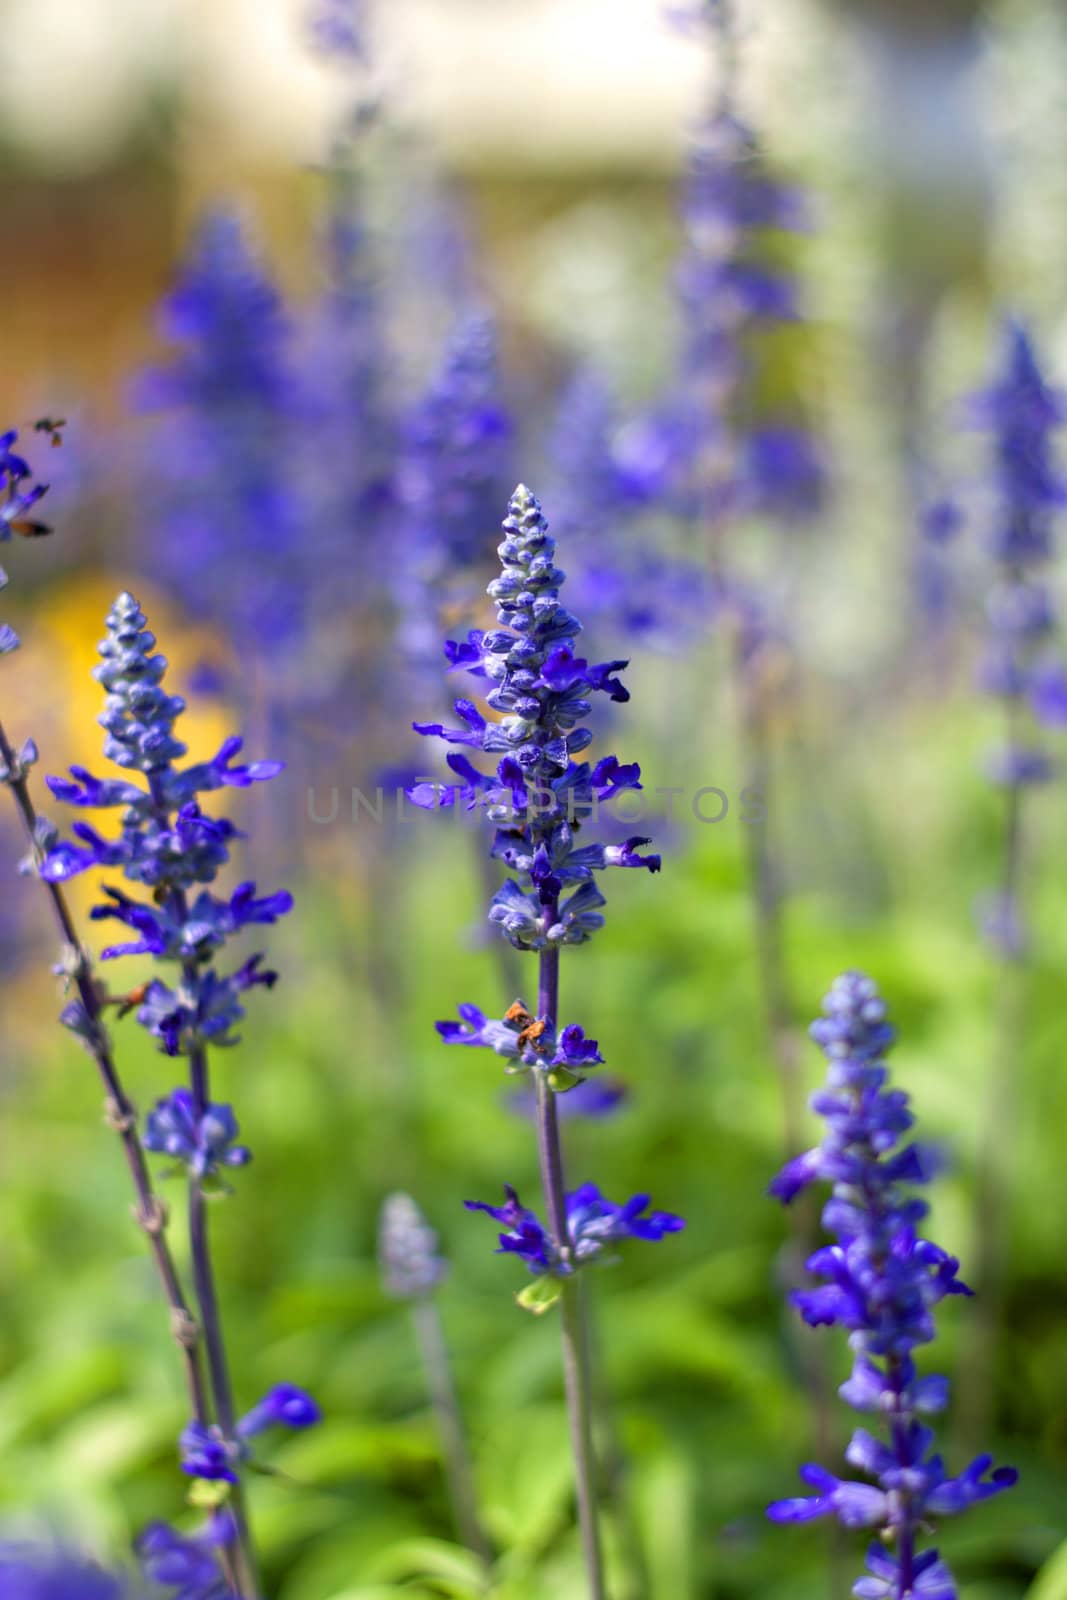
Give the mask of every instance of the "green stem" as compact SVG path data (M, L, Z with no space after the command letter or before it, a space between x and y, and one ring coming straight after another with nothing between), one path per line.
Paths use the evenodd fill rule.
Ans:
M217 1423L226 1442L234 1442L236 1418L211 1254L205 1196L200 1180L191 1174L189 1184L189 1230L194 1290L197 1300ZM260 1600L261 1592L248 1518L243 1482L238 1473L238 1481L232 1484L228 1503L235 1525L232 1558L242 1600ZM196 1114L202 1117L209 1102L209 1076L206 1050L199 1044L190 1053L191 1081Z
M488 1565L493 1561L493 1550L480 1519L472 1466L439 1310L434 1298L425 1296L412 1302L412 1314L423 1363L428 1379L432 1405L443 1451L447 1483L456 1527L464 1544Z
M598 1477L593 1443L591 1390L579 1277L573 1272L561 1279L561 1314L564 1383L574 1463L578 1514L590 1600L607 1600L600 1541L597 1498ZM570 1263L571 1243L567 1219L562 1152L555 1097L542 1070L537 1070L537 1123L539 1158L550 1232L561 1262ZM559 950L552 949L541 952L537 1017L555 1028L558 1014ZM546 926L551 926L558 914L555 904L546 908Z

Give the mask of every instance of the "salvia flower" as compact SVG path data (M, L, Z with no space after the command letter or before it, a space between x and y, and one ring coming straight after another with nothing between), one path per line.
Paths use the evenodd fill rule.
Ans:
M45 1547L13 1542L0 1544L0 1594L7 1600L149 1600L144 1587L133 1582L128 1575L106 1570L76 1552L59 1547ZM189 1594L184 1600L208 1600L207 1596Z
M218 210L202 220L176 281L160 310L161 333L171 346L169 360L141 376L135 398L140 408L155 415L144 466L148 499L154 510L151 577L163 576L191 612L224 628L240 663L232 687L247 697L250 684L269 684L272 713L279 717L293 698L305 695L309 676L308 621L313 597L329 587L314 581L321 568L302 508L299 474L301 396L292 365L290 324L279 295L237 215Z
M458 1007L460 1021L440 1021L436 1023L437 1032L445 1042L488 1048L510 1061L507 1072L518 1073L530 1066L546 1072L554 1079L577 1077L603 1062L596 1039L587 1038L579 1024L568 1024L556 1032L548 1023L533 1016L522 1001L516 1000L500 1020L490 1019L475 1006L467 1003Z
M1064 502L1065 486L1055 467L1052 444L1054 432L1067 420L1067 397L1046 385L1027 331L1017 323L1008 325L1003 370L993 386L971 402L971 416L993 434L996 469L996 503L989 547L998 572L987 601L987 644L980 670L980 685L989 693L1025 711L1028 702L1040 722L1063 723L1060 687L1064 679L1063 665L1055 651L1056 610L1045 576L1053 551L1054 516ZM1042 753L1027 743L1015 743L995 755L991 763L995 781L1016 785L1042 781L1050 772Z
M970 419L992 435L994 458L994 500L989 546L996 574L986 600L986 637L979 668L979 686L1003 706L1005 730L1001 741L988 755L985 771L992 782L1008 791L1008 822L1003 884L981 909L980 918L987 937L1006 957L1020 956L1025 946L1024 920L1017 902L1020 799L1025 789L1049 781L1055 766L1041 740L1041 729L1067 726L1067 669L1058 645L1056 608L1047 574L1054 552L1054 523L1067 489L1054 456L1054 435L1067 419L1067 395L1047 384L1031 340L1021 323L1007 323L1000 369L993 385L970 401Z
M799 319L797 295L791 272L776 262L767 242L777 233L800 232L807 225L804 205L797 191L769 175L751 129L737 116L727 99L721 99L697 128L680 203L686 238L677 273L677 291L682 323L682 356L677 388L660 421L659 433L668 440L680 512L716 525L738 513L761 508L794 520L810 515L821 501L822 472L817 449L804 433L772 422L751 444L744 435L741 403L749 372L753 339L765 327Z
M572 598L595 633L607 629L648 646L669 650L687 642L707 618L707 574L703 567L663 547L660 525L644 526L640 513L656 505L665 488L664 473L670 458L657 429L641 422L619 426L609 389L596 371L581 366L562 392L548 442L555 509L554 523L566 541Z
M28 515L47 491L47 485L35 482L28 462L13 449L18 439L17 430L9 430L0 436L0 543L9 541L13 534L31 537L50 532L47 525ZM0 623L0 655L12 653L19 645L18 636L9 625ZM0 590L6 587L8 580L6 573L0 567Z
M937 1165L925 1147L906 1140L913 1122L906 1093L888 1087L884 1055L894 1038L882 999L871 979L852 971L834 982L812 1034L829 1061L826 1087L812 1098L812 1108L827 1121L827 1134L818 1146L789 1163L771 1185L771 1193L787 1203L812 1182L831 1182L833 1194L823 1210L823 1224L837 1241L816 1251L806 1264L822 1285L790 1296L808 1324L846 1328L854 1355L853 1371L839 1391L849 1406L872 1418L872 1430L857 1428L846 1452L847 1463L871 1481L838 1478L818 1465L806 1464L800 1475L814 1494L773 1503L767 1514L778 1523L833 1516L846 1527L872 1529L885 1543L870 1547L868 1572L852 1591L863 1600L901 1600L913 1596L955 1598L954 1583L934 1550L919 1555L916 1542L932 1520L959 1512L1013 1485L1018 1474L981 1455L957 1478L948 1477L925 1417L941 1412L948 1403L948 1380L917 1372L913 1352L936 1337L934 1310L946 1296L971 1294L957 1274L959 1262L917 1232L929 1208L912 1187L926 1183Z
M626 661L594 663L576 654L573 643L582 626L559 599L565 575L554 563L555 546L538 501L524 485L513 494L498 551L503 571L487 591L497 606L498 629L470 634L465 646L449 645L448 657L491 684L485 700L496 718L487 718L473 701L461 699L454 704L459 726L416 722L415 731L497 757L496 773L479 771L467 757L450 763L464 783L451 787L450 804L461 794L469 806L481 805L497 830L492 853L514 872L494 897L489 918L518 949L538 950L586 940L601 925L604 900L593 878L609 865L660 869L659 856L640 856L637 838L621 848L580 841L583 826L618 792L640 788L640 769L607 755L593 765L574 759L591 744L592 733L583 723L597 693L622 703L629 697L618 676ZM408 792L415 804L439 805L444 799L422 787Z
M194 1097L188 1089L181 1087L159 1101L147 1116L143 1144L147 1150L173 1157L200 1179L218 1176L221 1168L243 1166L251 1160L251 1151L236 1142L239 1130L232 1106L212 1103L201 1116L197 1115Z
M672 1213L648 1211L650 1196L637 1194L620 1206L606 1199L594 1184L584 1184L565 1198L570 1246L561 1253L534 1212L524 1208L514 1188L505 1185L505 1205L497 1207L480 1201L465 1201L468 1210L481 1211L505 1226L499 1237L499 1253L516 1254L533 1275L567 1276L598 1258L614 1259L609 1247L631 1237L655 1242L685 1227L684 1219Z
M358 62L364 60L366 50L364 0L317 0L310 10L309 20L311 37L314 43L326 56L346 61Z
M316 1425L321 1419L321 1412L316 1402L304 1391L290 1384L282 1384L274 1387L246 1414L235 1423L234 1438L228 1439L217 1425L190 1422L182 1432L179 1442L182 1470L190 1476L210 1481L236 1483L238 1479L237 1466L249 1457L248 1441L271 1428L280 1426L301 1430Z
M281 762L238 763L241 740L228 738L212 760L181 766L186 749L174 732L185 703L162 686L167 667L135 599L124 592L111 609L95 675L106 691L104 754L131 775L130 780L98 779L82 768L72 768L70 779L48 779L55 797L78 808L121 809L121 832L107 839L85 823L74 824L75 839L53 842L40 868L44 879L58 883L90 868L118 868L132 885L151 890L151 899L137 898L114 886L104 887L105 902L92 908L93 919L118 921L136 936L104 948L103 959L141 953L178 965L178 977L171 985L156 978L125 1002L168 1055L187 1054L207 1043L233 1044L245 992L255 986L273 987L277 974L260 968L261 956L252 956L234 971L221 975L212 963L229 938L250 926L273 923L292 908L292 897L284 891L259 897L252 882L244 882L225 898L202 886L192 898L188 891L214 881L238 832L227 820L210 817L201 807L201 797L216 790L271 779L282 770Z
M495 325L481 309L462 312L448 340L439 370L407 416L402 432L397 489L406 514L410 562L426 575L436 577L476 567L485 556L498 512L512 423L502 398Z
M433 1293L442 1281L447 1271L447 1264L440 1252L437 1236L412 1198L404 1193L396 1193L387 1197L383 1205L379 1223L378 1252L383 1284L387 1294L396 1299L417 1299Z
M401 422L395 471L395 488L399 509L399 536L406 555L393 590L398 618L397 635L409 681L418 684L428 679L438 648L440 618L446 611L470 614L474 607L473 576L487 553L509 480L508 453L513 426L502 396L495 324L483 310L469 309L460 313L446 344L440 366Z
M227 1600L232 1591L219 1566L218 1552L233 1541L235 1531L231 1512L220 1508L193 1534L181 1534L167 1523L155 1522L145 1528L137 1541L137 1553L146 1579L158 1588L171 1591L170 1600Z

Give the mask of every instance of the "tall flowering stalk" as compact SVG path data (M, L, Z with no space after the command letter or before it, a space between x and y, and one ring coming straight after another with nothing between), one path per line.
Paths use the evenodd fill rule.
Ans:
M501 1019L490 1019L474 1005L460 1006L460 1020L436 1024L446 1043L488 1047L507 1060L509 1072L533 1071L537 1092L537 1140L547 1226L507 1186L504 1206L467 1202L501 1224L500 1251L520 1258L533 1279L518 1299L528 1309L543 1311L558 1301L561 1308L564 1377L575 1466L579 1517L590 1593L599 1600L605 1593L598 1525L587 1336L582 1310L583 1269L603 1257L611 1246L629 1236L657 1240L685 1225L676 1215L647 1211L648 1196L636 1195L623 1205L612 1204L591 1183L567 1192L556 1100L603 1060L596 1043L575 1023L561 1025L559 994L561 949L586 942L604 922L595 873L611 865L659 871L659 856L639 854L645 839L633 837L620 846L578 842L604 801L641 783L639 769L606 755L594 766L573 759L589 746L593 734L582 723L597 692L624 703L629 697L618 676L624 660L593 664L573 651L580 624L559 599L565 575L554 563L554 545L537 499L521 484L511 498L498 551L502 574L488 586L500 627L445 646L449 662L489 681L488 705L500 718L489 721L469 699L455 702L460 727L415 723L417 732L500 758L494 771L483 772L463 753L447 757L456 783L442 787L418 785L410 797L423 806L483 808L495 831L491 855L512 873L493 897L488 918L517 951L538 956L536 1008L516 1000Z
M786 1204L816 1180L832 1183L832 1196L822 1212L823 1225L837 1242L818 1249L806 1264L821 1286L794 1292L790 1297L809 1326L837 1325L847 1330L855 1358L851 1374L838 1392L852 1408L873 1418L874 1432L858 1427L846 1451L847 1462L874 1482L840 1479L814 1463L801 1468L801 1477L816 1493L774 1503L767 1514L776 1522L791 1523L832 1515L847 1529L867 1529L879 1535L867 1554L867 1573L851 1591L861 1600L957 1600L956 1582L935 1549L920 1549L932 1519L957 1514L1016 1483L1014 1468L991 1468L991 1456L980 1455L956 1478L948 1477L925 1418L942 1412L948 1404L948 1379L935 1374L918 1375L913 1352L936 1337L934 1310L946 1296L972 1293L957 1275L959 1262L917 1232L929 1207L912 1189L929 1181L938 1164L928 1148L904 1141L913 1123L906 1093L888 1087L884 1056L895 1036L875 984L860 973L850 971L835 981L810 1032L829 1062L826 1087L812 1098L812 1108L827 1121L823 1142L790 1162L771 1184L771 1193Z
M77 932L67 899L59 883L44 876L40 869L56 839L56 829L36 812L28 777L39 756L34 742L28 739L17 754L0 721L0 782L10 791L31 853L27 864L39 878L46 892L62 943L58 972L78 996L65 1008L62 1019L68 1026L76 1022L78 1033L95 1064L105 1091L107 1121L120 1139L136 1198L134 1215L147 1240L170 1313L171 1327L181 1359L191 1414L203 1426L210 1418L202 1364L199 1325L191 1312L166 1235L167 1211L155 1192L137 1131L137 1113L119 1074L105 1020L106 995L93 974L89 955ZM42 485L31 486L28 464L11 450L18 436L12 431L3 437L0 470L4 478L4 505L23 515L45 491ZM20 644L12 629L2 628L5 651L13 651ZM0 517L0 537L8 537L14 516ZM0 570L0 588L7 583L6 575Z
M569 583L587 624L596 634L613 630L648 647L677 653L704 625L711 601L705 565L661 546L662 529L640 523L663 491L664 445L655 423L639 422L621 425L610 389L596 369L584 365L575 371L560 395L546 443L551 466L554 525L564 537L571 565Z
M211 1253L207 1213L208 1197L225 1191L224 1173L249 1161L231 1106L212 1100L208 1048L234 1045L246 992L277 981L257 954L223 975L214 964L227 940L247 927L273 923L292 906L288 892L258 897L253 883L243 883L227 898L210 891L239 830L228 820L207 815L200 800L210 792L272 778L282 769L279 762L237 763L241 740L227 739L213 760L180 767L186 748L174 734L185 703L162 686L167 667L134 597L124 592L111 609L95 675L106 692L104 754L130 777L99 779L81 766L48 781L54 797L79 809L121 811L119 835L107 838L85 821L74 823L72 840L39 839L39 875L59 905L61 884L89 869L118 869L136 893L110 885L90 914L93 921L116 920L135 936L102 950L102 960L146 954L168 970L123 996L107 997L92 979L80 952L66 964L79 988L62 1019L102 1064L111 1061L102 1024L102 1007L116 1004L122 1017L133 1010L167 1058L185 1057L190 1079L159 1100L147 1118L142 1143L137 1142L135 1110L114 1084L116 1119L139 1187L145 1184L144 1225L155 1243L183 1348L187 1348L192 1416L179 1441L182 1468L190 1476L212 1482L229 1503L223 1551L235 1586L246 1600L259 1594L241 1476L254 1437L272 1425L307 1426L319 1417L313 1401L292 1385L280 1384L240 1419L236 1412ZM167 1156L187 1175L190 1263L201 1336L195 1337L162 1236L167 1214L147 1189L141 1147ZM201 1338L206 1358L206 1382L197 1355Z
M301 397L291 364L291 325L280 295L257 256L241 217L221 209L202 218L173 286L158 310L159 331L168 344L167 359L140 374L134 396L141 409L155 416L144 473L154 514L151 545L138 553L153 579L161 572L192 614L215 623L232 643L236 666L232 687L245 715L264 726L281 718L287 706L308 700L324 629L308 648L312 605L319 594L296 470L299 459ZM270 544L271 560L262 560L263 545Z
M769 174L756 136L736 108L736 58L732 6L725 1L688 8L719 68L709 110L696 130L681 197L684 243L676 280L682 327L681 359L669 426L677 459L675 494L678 508L700 538L712 571L713 607L728 643L745 785L760 796L764 818L744 830L767 1036L781 1082L785 1145L795 1151L801 1136L802 1112L796 1066L795 1012L790 989L782 925L783 867L772 834L775 819L772 720L781 689L786 633L772 582L749 571L736 533L744 522L765 514L789 527L811 518L821 504L822 476L818 451L803 429L780 422L754 425L753 388L760 339L767 330L799 321L798 294L792 273L780 257L779 240L807 227L805 203L797 190Z
M492 1548L481 1521L467 1440L436 1296L449 1266L440 1251L437 1238L411 1196L396 1192L387 1198L382 1209L379 1230L379 1254L384 1290L392 1297L409 1305L441 1443L454 1520L462 1541L486 1562L492 1559Z
M1056 603L1047 577L1054 557L1055 520L1065 501L1065 482L1055 461L1054 436L1067 420L1067 395L1048 384L1026 328L1015 321L1006 326L998 372L990 387L970 401L971 419L993 437L995 499L987 544L996 572L986 601L987 635L980 665L980 686L999 703L1002 734L988 761L988 776L1003 794L999 882L983 905L983 929L1000 962L998 1037L978 1169L975 1224L978 1280L984 1300L976 1325L965 1397L973 1429L984 1425L989 1372L998 1331L1009 1195L1010 1132L1015 1101L1019 1039L1025 1027L1023 986L1028 939L1024 899L1030 791L1052 779L1055 768L1042 736L1043 729L1067 727L1067 677L1057 645Z
M996 502L988 546L996 572L987 601L988 632L980 672L981 687L998 700L1003 710L1004 737L989 759L989 777L1006 795L1001 879L987 917L987 929L1005 958L1017 959L1026 945L1021 898L1024 808L1027 791L1052 777L1052 762L1040 739L1040 727L1067 725L1067 676L1055 647L1056 608L1046 576L1054 555L1054 520L1065 499L1065 485L1054 460L1053 435L1067 420L1067 396L1046 383L1027 330L1018 323L1007 326L1001 368L992 386L971 401L971 417L993 437Z
M149 1600L147 1588L131 1581L128 1574L105 1570L79 1553L62 1547L12 1542L0 1544L0 1591L7 1600ZM197 1594L191 1600L202 1600Z
M471 580L487 557L502 498L507 492L507 449L513 426L502 396L495 323L484 311L468 308L460 312L448 336L438 368L402 421L396 467L396 490L405 556L402 584L398 584L399 636L405 660L423 674L437 653L440 619L450 605L461 613L471 611Z

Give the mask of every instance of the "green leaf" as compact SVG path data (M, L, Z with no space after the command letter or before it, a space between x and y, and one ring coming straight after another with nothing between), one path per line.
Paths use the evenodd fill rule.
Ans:
M559 1280L549 1275L544 1275L533 1279L525 1288L516 1295L516 1301L519 1306L535 1315L542 1315L558 1302L563 1288Z
M410 1578L426 1578L449 1586L449 1592L461 1600L475 1600L487 1593L488 1577L483 1562L469 1550L446 1541L426 1537L406 1540L385 1550L370 1565L366 1575L373 1580L400 1581Z
M230 1492L230 1486L227 1482L196 1478L187 1495L188 1503L192 1506L206 1510L214 1510L226 1502Z
M1043 1566L1032 1584L1026 1591L1025 1600L1067 1600L1067 1541L1064 1541Z

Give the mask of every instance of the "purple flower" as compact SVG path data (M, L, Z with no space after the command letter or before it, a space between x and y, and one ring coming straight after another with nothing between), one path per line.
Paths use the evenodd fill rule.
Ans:
M210 1481L237 1483L238 1479L234 1467L239 1453L226 1441L218 1427L191 1421L184 1429L179 1440L179 1446L182 1471L191 1476Z
M1020 322L1010 321L1005 326L1000 366L992 384L969 403L970 419L992 435L994 505L988 543L996 572L987 603L987 636L979 667L979 687L1002 702L1006 727L1001 743L989 753L985 768L992 783L1016 793L1051 780L1056 766L1042 743L1041 729L1067 726L1067 675L1055 647L1056 610L1045 574L1054 556L1055 521L1067 498L1067 487L1055 455L1054 436L1067 420L1067 396L1044 379L1029 333ZM1011 933L983 915L983 929L1003 957L1014 958L1026 947L1023 911L1017 902L1010 907ZM1013 802L1010 836L1003 847L1010 852L1019 848L1021 814L1018 799ZM1011 863L1005 863L1005 876L1012 876Z
M32 537L50 532L48 525L26 516L48 490L46 485L32 483L32 473L27 461L12 449L18 438L17 430L9 430L0 436L0 542L6 542L15 534ZM0 655L10 654L20 646L18 636L9 625L0 623ZM5 572L0 567L0 590L6 587L8 580Z
M958 1592L950 1571L935 1550L929 1550L914 1561L909 1579L904 1578L897 1555L874 1543L868 1549L866 1561L870 1576L859 1579L851 1591L858 1600L895 1600L903 1591L907 1581L907 1594L915 1600L957 1600Z
M517 1254L533 1275L568 1276L580 1267L604 1255L610 1246L630 1237L655 1242L686 1227L683 1218L668 1212L648 1212L649 1195L635 1195L620 1206L605 1199L594 1184L586 1184L567 1196L568 1247L562 1256L535 1214L523 1207L514 1188L505 1185L505 1205L497 1207L478 1201L465 1201L468 1210L484 1212L505 1226L499 1237L499 1253Z
M282 1426L301 1431L320 1422L323 1414L315 1401L304 1391L290 1384L280 1384L271 1389L236 1425L237 1437L242 1440L247 1440L272 1427Z
M234 1525L231 1513L224 1509L215 1512L204 1526L191 1535L184 1535L162 1521L149 1524L138 1538L136 1549L145 1577L151 1584L173 1591L172 1600L226 1600L231 1590L220 1569L217 1552L234 1540Z
M88 869L119 869L131 884L151 891L150 898L136 897L113 885L104 885L105 900L90 911L94 921L115 920L137 936L104 948L103 959L140 954L182 965L180 990L154 979L145 990L136 1014L168 1054L188 1053L206 1042L229 1043L243 1013L238 996L255 985L272 986L277 974L258 969L258 955L224 978L212 966L213 958L229 939L249 926L271 925L293 907L287 890L259 896L253 883L245 881L224 898L205 886L192 898L191 888L213 883L240 833L230 820L209 815L200 804L201 794L271 779L283 770L281 762L238 762L243 741L230 737L210 761L181 766L185 748L174 732L185 703L163 688L167 665L133 596L122 594L110 612L96 676L106 692L104 754L143 781L98 779L82 767L72 767L69 779L50 779L54 796L79 808L123 808L119 836L107 839L84 821L74 823L72 839L51 841L39 870L46 880L60 883Z
M280 1384L269 1391L260 1402L235 1423L235 1439L227 1440L217 1426L190 1422L180 1437L182 1470L192 1476L213 1481L238 1482L236 1467L248 1456L248 1440L269 1429L280 1425L301 1431L321 1421L321 1411L312 1398L304 1391L290 1384Z
M447 1264L440 1252L436 1235L411 1197L401 1192L389 1196L383 1205L379 1225L378 1252L384 1288L387 1294L398 1299L417 1299L433 1293L439 1286L447 1271Z
M137 1584L126 1574L106 1570L74 1550L60 1546L39 1546L18 1542L0 1543L0 1592L6 1600L150 1600L143 1585ZM177 1600L200 1600L200 1596L188 1595ZM216 1600L213 1595L203 1600Z
M315 0L310 15L310 30L313 41L324 54L341 60L362 61L365 57L365 18L362 0Z
M243 1166L252 1159L250 1150L237 1143L238 1127L231 1105L211 1104L201 1116L197 1115L193 1095L187 1088L177 1088L168 1096L159 1100L147 1117L143 1142L145 1149L174 1157L201 1179L218 1176L221 1168Z
M546 1021L533 1016L522 1001L516 1000L502 1019L491 1019L471 1003L458 1006L459 1021L438 1021L435 1025L443 1042L490 1048L497 1054L516 1062L508 1071L520 1072L529 1066L552 1074L553 1069L564 1068L568 1073L577 1075L603 1063L596 1040L587 1037L579 1024L568 1024L556 1033Z
M466 757L449 762L463 782L437 792L425 784L408 791L417 805L480 805L497 830L492 853L514 873L494 896L489 918L517 948L541 950L588 939L604 921L598 911L604 900L591 879L607 866L642 866L657 871L660 858L636 855L637 838L620 847L581 844L576 836L599 806L627 788L640 788L640 770L609 755L592 767L577 758L593 737L583 722L597 693L621 703L628 695L618 676L624 660L593 663L575 652L573 642L581 626L559 598L565 575L554 563L555 546L536 498L521 485L512 497L499 551L503 571L487 591L497 606L498 628L469 636L465 647L449 644L449 663L464 666L492 683L486 698L495 718L490 720L472 700L458 699L454 706L459 725L415 723L415 731L497 757L496 773L482 771Z
M810 520L821 511L825 503L827 471L818 440L807 429L783 424L769 424L753 429L745 442L746 456L743 469L747 499L753 508L792 524Z
M882 1490L869 1485L841 1480L814 1464L808 1464L800 1469L800 1478L817 1491L815 1495L773 1502L767 1513L771 1520L780 1523L804 1522L831 1514L847 1528L866 1528L884 1525L888 1512L888 1497Z
M812 1097L812 1107L828 1124L821 1144L791 1161L771 1184L771 1192L787 1204L816 1180L833 1184L821 1220L838 1242L818 1248L806 1265L822 1284L789 1297L810 1326L837 1325L847 1330L855 1364L839 1393L852 1408L877 1418L885 1437L857 1428L846 1453L847 1462L876 1483L839 1479L815 1464L803 1467L800 1475L816 1495L776 1502L767 1509L772 1521L797 1522L831 1514L847 1527L875 1527L897 1544L894 1557L867 1563L872 1576L856 1586L856 1595L953 1594L952 1580L934 1552L918 1557L915 1542L931 1518L958 1513L1013 1485L1017 1475L1012 1468L991 1469L991 1457L980 1456L955 1480L946 1476L940 1456L931 1452L934 1434L920 1418L946 1409L948 1380L936 1375L918 1376L912 1352L935 1338L934 1310L945 1297L971 1294L958 1275L959 1261L917 1233L928 1207L909 1188L930 1181L938 1162L924 1146L904 1142L913 1122L906 1094L888 1087L883 1056L895 1037L874 983L853 971L836 980L811 1031L828 1059L827 1086Z

